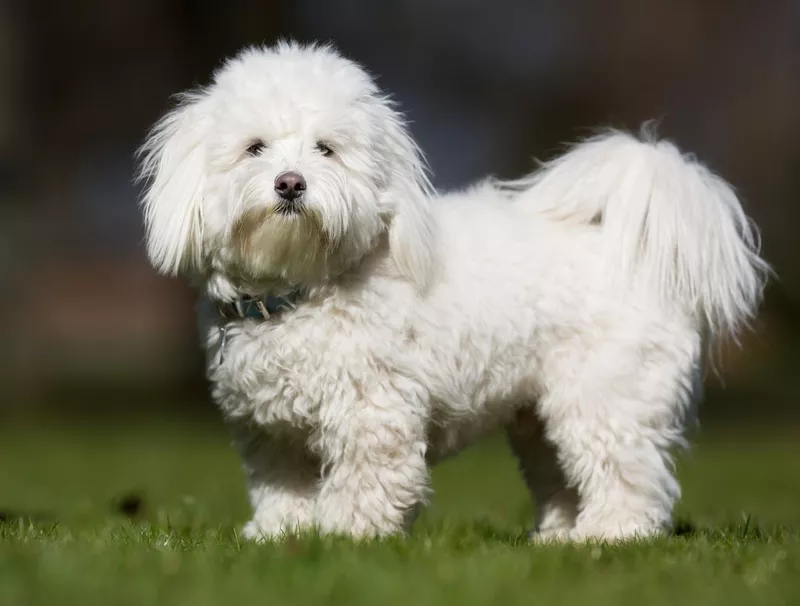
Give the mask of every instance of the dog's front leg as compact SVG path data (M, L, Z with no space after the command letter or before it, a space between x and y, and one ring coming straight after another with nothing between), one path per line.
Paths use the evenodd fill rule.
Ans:
M230 422L234 443L242 458L252 510L252 517L241 532L245 538L255 540L279 540L287 536L310 530L313 525L314 505L318 490L319 472L319 462L305 448L305 441L302 437L270 432L242 421Z
M428 488L428 473L425 458L424 406L383 385L370 392L356 388L349 403L335 402L325 411L315 441L323 460L323 476L315 511L315 524L322 534L342 534L356 538L382 536L402 532L413 517L415 507L425 501Z

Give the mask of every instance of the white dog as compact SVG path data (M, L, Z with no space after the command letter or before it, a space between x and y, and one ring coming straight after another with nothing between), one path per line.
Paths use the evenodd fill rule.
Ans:
M190 94L156 126L143 149L143 176L150 181L143 200L149 256L158 271L190 277L214 313L203 316L213 397L231 425L245 464L254 514L244 533L250 538L272 538L308 529L360 537L403 532L429 493L429 466L497 428L505 428L537 507L536 538L565 540L618 539L655 535L668 528L679 490L669 458L693 413L704 356L717 337L735 336L757 310L768 268L758 256L756 237L730 186L668 143L613 132L584 142L527 178L513 183L485 182L463 192L437 197L429 184L421 156L402 119L365 71L332 49L289 44L246 50L220 68L209 87Z

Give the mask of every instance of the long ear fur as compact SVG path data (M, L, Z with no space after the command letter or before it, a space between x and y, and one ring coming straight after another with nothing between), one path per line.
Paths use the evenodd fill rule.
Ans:
M140 165L139 178L147 183L142 202L145 224L147 251L152 264L159 272L171 275L199 270L202 262L202 243L203 235L202 196L205 178L204 164L205 160L204 141L207 130L207 116L201 108L205 98L202 94L194 93L182 96L178 106L161 119L153 128L139 151Z
M390 157L395 161L387 193L392 198L388 201L393 211L389 226L389 244L391 258L400 273L422 291L429 285L435 272L437 236L431 205L434 190L428 178L424 161L420 150L409 134L401 117L390 109L390 116L384 118L386 141Z

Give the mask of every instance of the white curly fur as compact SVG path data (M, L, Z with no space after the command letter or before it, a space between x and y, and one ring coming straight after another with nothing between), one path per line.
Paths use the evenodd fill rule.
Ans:
M254 515L244 532L250 538L272 538L307 529L360 537L392 534L404 530L429 493L429 466L497 428L505 428L537 505L536 537L570 540L650 536L667 529L679 491L669 452L680 444L697 399L702 355L710 339L733 335L756 312L767 271L756 250L756 237L730 187L668 143L611 132L580 144L529 177L513 183L484 182L466 191L437 197L430 188L419 151L394 108L361 68L327 47L286 44L247 50L218 70L211 85L188 96L158 124L143 149L143 176L149 183L143 202L150 259L162 273L184 273L200 287L203 302L224 301L241 295L281 294L301 286L308 294L296 309L266 320L226 320L202 311L214 400L228 420L245 463ZM287 169L303 174L308 182L299 214L281 215L272 182ZM221 323L228 325L225 357L218 356ZM266 145L258 154L245 152L258 139ZM316 142L324 142L334 154L324 155Z

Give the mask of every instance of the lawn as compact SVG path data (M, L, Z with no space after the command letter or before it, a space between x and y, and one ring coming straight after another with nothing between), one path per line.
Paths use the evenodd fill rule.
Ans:
M0 605L138 604L322 604L502 604L654 604L800 604L800 441L794 428L748 434L740 430L702 435L695 449L679 461L684 494L678 517L687 522L681 535L627 546L530 546L523 537L532 509L503 441L495 437L435 470L435 498L409 537L358 545L348 541L308 537L265 546L240 542L236 530L247 515L242 478L223 429L218 424L163 421L155 423L105 422L99 425L25 425L5 423L0 430L0 506L7 520L0 523Z

